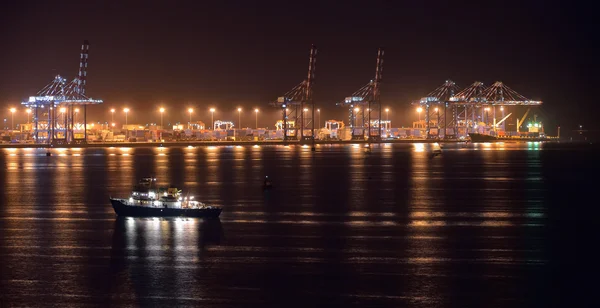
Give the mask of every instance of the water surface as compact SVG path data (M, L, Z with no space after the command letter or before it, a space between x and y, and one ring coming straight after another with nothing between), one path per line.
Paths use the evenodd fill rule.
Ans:
M598 147L548 146L538 143L501 143L446 146L442 155L431 158L429 144L376 144L369 155L362 145L319 145L315 153L303 146L239 146L166 148L54 149L51 158L41 149L0 149L0 168L0 306L139 306L268 307L357 306L416 307L525 307L576 304L583 298L582 273L578 244L588 240L579 227L591 223L588 198L596 197L594 180L597 169ZM162 184L173 184L207 203L221 204L224 208L220 220L131 218L116 218L108 200L109 196L127 196L136 180L154 174ZM267 193L261 189L262 179L267 175L273 179L275 188Z

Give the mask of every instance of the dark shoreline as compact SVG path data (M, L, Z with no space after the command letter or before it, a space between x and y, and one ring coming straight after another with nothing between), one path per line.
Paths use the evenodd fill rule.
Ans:
M311 145L313 142L308 142L290 141L286 142L280 141L179 141L175 142L106 142L98 143L57 145L51 146L46 144L20 143L14 143L0 144L0 148L96 148L119 147L156 147L160 146L165 147L205 146L242 146L265 145ZM465 142L462 140L447 140L425 139L403 139L401 140L386 140L374 142L369 142L365 140L329 141L315 141L314 143L320 145L353 144L365 144L369 143L374 144L382 143L389 144L433 143L452 143ZM542 141L536 140L518 139L516 140L511 140L493 141L496 142L534 142L555 143L562 142L557 140L548 140Z

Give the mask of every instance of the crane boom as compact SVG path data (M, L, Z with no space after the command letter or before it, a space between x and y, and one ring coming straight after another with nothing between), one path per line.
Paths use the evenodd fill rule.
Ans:
M519 129L522 125L531 109L532 108L528 108L523 116L520 120L520 122L518 119L517 125L517 129Z
M510 113L507 115L502 119L496 123L496 126L498 126L503 122L509 117L513 114L511 113Z

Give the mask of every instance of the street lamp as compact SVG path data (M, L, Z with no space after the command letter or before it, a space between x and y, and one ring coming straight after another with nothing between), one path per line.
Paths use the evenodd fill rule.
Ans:
M124 108L125 115L126 119L126 127L128 124L128 112L131 110L128 108Z
M79 108L75 108L74 110L75 114L75 122L77 122L78 112L79 114Z
M389 108L387 108L385 109L386 113L386 121L389 121Z
M237 109L238 113L238 121L239 129L241 129L241 113L242 109L241 107Z
M490 109L491 108L487 107L485 109L485 122L487 126L489 123L489 117L488 113Z
M308 108L304 108L303 111L303 121L302 125L304 126L304 122L306 118L306 115L305 114L308 110Z
M114 122L114 117L115 109L113 108L110 110L111 114L111 122Z
M213 130L215 130L214 123L214 116L215 108L210 108L211 116L211 124L213 128Z
M258 127L258 115L259 109L257 108L255 109L256 123L256 130Z
M166 109L162 107L159 109L161 116L161 129L163 129L163 115L165 110Z
M320 125L320 109L317 109L318 118L318 122L319 124L317 125Z
M189 114L189 119L188 128L190 128L192 120L192 118L193 108L189 108L188 110Z
M420 113L424 110L420 107L418 107L416 111L417 111L418 115L418 120L420 123Z
M16 112L16 108L10 108L11 116L11 130L15 129L14 128L14 113Z
M357 113L361 110L357 107L355 108L354 109L355 112L354 117L354 121L353 125L356 126L357 116L356 117Z
M28 115L27 119L27 123L28 123L30 122L29 117L32 111L32 110L28 108L27 110L26 108L27 117Z
M439 112L439 108L437 107L433 110L436 112L437 116L437 121L436 125L437 123L438 132L438 136L439 136L440 120Z

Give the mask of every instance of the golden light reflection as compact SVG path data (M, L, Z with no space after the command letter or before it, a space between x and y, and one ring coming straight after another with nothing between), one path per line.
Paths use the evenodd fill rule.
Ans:
M414 151L417 152L424 152L425 150L425 145L422 143L415 143L414 145L413 143Z

